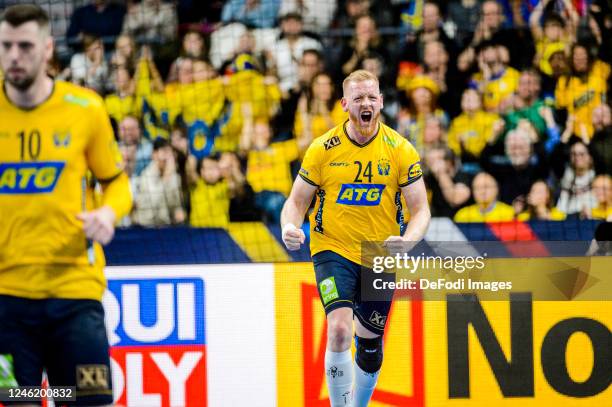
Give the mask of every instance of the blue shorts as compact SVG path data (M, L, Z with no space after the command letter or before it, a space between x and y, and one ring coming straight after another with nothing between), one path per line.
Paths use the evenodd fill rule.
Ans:
M378 335L383 335L388 315L391 305L394 291L390 289L378 292L376 301L366 301L362 300L361 282L362 266L347 259L332 251L322 251L313 256L314 267L319 295L327 316L334 308L349 307L353 309L355 315L364 327ZM388 281L395 281L395 274L383 273L376 277ZM364 268L364 272L371 273L370 269Z
M101 302L92 300L49 299L37 300L0 295L0 355L12 357L14 377L20 386L41 386L43 369L46 371L50 386L76 386L76 402L60 402L60 405L104 405L113 403L110 366L109 347L104 320L104 312Z

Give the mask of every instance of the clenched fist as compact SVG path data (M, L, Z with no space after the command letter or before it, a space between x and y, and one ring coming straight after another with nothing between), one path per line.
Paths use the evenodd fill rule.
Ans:
M299 250L301 245L305 242L305 235L303 231L292 224L288 223L283 227L282 234L282 239L287 249L292 251Z
M113 238L115 229L114 227L115 217L116 217L114 212L109 206L104 206L100 208L92 211L79 213L76 217L83 222L83 229L87 238L98 242L104 245L108 244Z

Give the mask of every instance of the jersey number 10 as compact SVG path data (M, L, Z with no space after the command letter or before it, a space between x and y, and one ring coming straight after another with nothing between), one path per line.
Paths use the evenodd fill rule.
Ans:
M19 132L18 136L20 140L20 160L35 160L39 157L41 148L41 138L40 131L35 129L27 133L24 131Z

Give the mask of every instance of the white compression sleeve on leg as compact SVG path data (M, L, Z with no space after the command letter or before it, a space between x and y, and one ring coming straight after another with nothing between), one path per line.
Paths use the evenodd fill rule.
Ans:
M355 372L355 383L353 403L353 407L367 407L374 391L380 371L380 370L374 373L370 373L363 371L356 362L354 366Z
M331 405L331 407L339 407L352 406L352 402L353 368L353 362L350 349L342 352L333 352L326 349L325 358L326 377Z

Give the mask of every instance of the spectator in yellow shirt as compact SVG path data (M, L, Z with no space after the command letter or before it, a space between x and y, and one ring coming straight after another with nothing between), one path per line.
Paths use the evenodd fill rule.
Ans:
M134 83L126 67L116 67L113 73L114 85L114 93L107 95L104 100L107 111L115 127L125 118L128 116L137 116L139 115L136 97L134 95Z
M508 65L509 56L508 49L502 45L498 45L492 42L484 42L481 47L478 57L479 72L475 74L469 84L470 87L478 90L483 96L483 102L485 110L489 112L500 113L505 113L512 107L512 97L518 86L518 82L520 74L517 70Z
M555 92L556 105L558 109L565 109L569 115L574 117L572 133L580 138L587 145L595 132L591 121L594 108L605 102L607 90L606 80L610 73L610 66L600 62L596 63L594 56L590 53L588 47L582 44L575 44L572 48L570 60L571 68L571 75L562 77L558 80Z
M497 137L498 133L504 130L504 121L496 114L487 112L482 109L482 104L481 97L477 91L473 89L466 89L463 94L461 102L462 113L452 121L448 134L448 145L455 154L460 157L463 165L463 170L472 173L476 173L479 169L478 160L483 149L491 138Z
M518 220L522 221L535 220L553 220L558 221L565 220L566 215L552 204L552 193L550 188L546 182L542 180L539 180L533 183L527 196L527 209L518 215Z
M223 178L218 161L212 157L207 157L197 161L194 156L190 155L187 162L187 174L190 185L190 196L191 210L189 218L189 222L192 227L209 227L226 228L229 224L229 217L230 195L227 180Z
M465 207L459 210L454 217L454 221L462 223L493 222L512 221L514 218L514 210L511 206L497 200L498 196L498 183L489 173L481 172L474 179L472 183L472 193L475 204Z
M348 114L343 110L336 93L332 79L328 74L322 72L315 75L312 80L310 88L310 94L307 98L306 94L302 95L298 103L298 107L295 118L294 133L297 139L303 144L307 146L315 139L337 125L348 119Z
M403 136L408 139L417 150L420 155L424 155L426 142L424 141L427 123L436 118L445 130L448 125L448 117L446 113L438 107L437 99L440 93L440 89L436 82L428 76L422 75L418 75L411 79L406 88L406 94L408 98L408 105L402 107L398 116L398 132Z
M547 75L552 75L552 68L547 58L545 57L551 45L560 42L564 43L567 50L576 36L576 29L579 23L580 18L571 0L562 0L563 5L568 14L567 19L556 13L543 13L551 0L541 0L531 13L529 20L529 24L536 48L536 54L534 58L534 65ZM540 21L544 15L543 23L540 27Z
M541 95L547 104L554 104L555 100L555 91L558 80L564 75L567 75L569 71L569 67L568 52L566 55L566 45L562 42L556 42L548 45L544 52L543 57L550 67L551 69L551 74L545 74L544 72L540 71L542 81L541 82Z
M592 192L595 197L597 204L598 205L591 210L591 217L594 219L598 219L612 221L612 177L608 174L604 174L596 177L593 182L592 187Z
M266 221L277 224L280 220L280 213L292 187L292 179L290 167L290 163L299 158L300 152L298 146L301 145L304 150L308 145L299 143L296 139L271 143L272 133L271 128L267 118L261 118L253 119L249 103L242 106L242 113L244 121L240 145L240 152L247 157L247 169L246 174L247 180L255 193L255 205L263 212Z
M508 49L502 45L499 45L489 41L483 43L478 54L478 64L479 72L475 74L469 84L471 88L476 89L483 95L483 104L486 111L496 113L506 113L512 106L512 97L518 86L519 72L508 65Z

